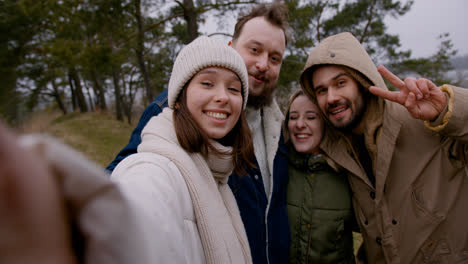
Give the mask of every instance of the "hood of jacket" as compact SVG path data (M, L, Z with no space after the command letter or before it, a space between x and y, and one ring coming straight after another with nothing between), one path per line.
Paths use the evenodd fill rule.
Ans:
M383 89L387 89L387 88L383 79L377 70L376 66L360 42L349 32L345 32L331 36L325 39L310 52L303 71L300 77L300 83L306 93L313 98L314 98L312 79L312 74L316 66L328 64L346 66L357 71L366 77L372 82L372 84Z
M300 78L301 85L305 93L316 103L317 103L313 87L312 78L313 71L320 65L335 65L347 67L361 74L358 78L367 78L364 82L388 90L382 77L377 70L376 66L360 42L350 32L346 32L331 36L325 39L310 52L305 66ZM377 150L376 146L383 120L385 105L385 100L374 95L368 91L368 86L364 88L363 92L365 100L366 108L360 124L358 133L362 133L364 137L366 147L373 161L375 159ZM328 119L322 115L326 119L325 134L320 147L330 156L330 151L336 150L341 140L347 141L347 150L353 149L355 144L349 141L351 136L335 129ZM353 77L356 81L362 84L354 75Z

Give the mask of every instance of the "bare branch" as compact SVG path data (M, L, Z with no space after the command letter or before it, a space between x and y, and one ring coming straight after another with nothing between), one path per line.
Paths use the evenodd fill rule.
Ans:
M177 13L170 16L147 27L143 30L143 33L147 32L160 25L161 24L171 20L178 17L182 17L185 15L182 13ZM119 42L117 46L119 46L124 43L137 36L138 33L135 33L131 35L126 39L120 42Z
M182 8L184 8L184 6L182 2L176 0L172 0L175 2Z
M217 4L209 4L203 5L199 7L199 12L203 13L211 10L220 8L221 7L225 7L234 5L245 4L257 4L257 1L255 0L252 0L248 1L233 1L225 3Z
M316 17L316 33L317 41L319 42L321 41L320 28L321 24L320 21L322 17L324 9L328 6L329 1L327 0L324 5L322 5L317 16ZM307 56L307 53L306 54Z
M217 35L221 35L225 36L232 37L232 34L221 32L214 32L216 33L209 34L208 37L211 37Z
M365 26L360 39L359 42L362 43L364 42L366 35L373 18L374 14L374 12L376 4L376 0L374 0L372 5L370 7L370 11L367 22Z

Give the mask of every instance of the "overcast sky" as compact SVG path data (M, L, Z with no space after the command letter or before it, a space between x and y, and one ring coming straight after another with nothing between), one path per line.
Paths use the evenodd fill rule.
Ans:
M454 48L459 50L457 55L463 55L468 54L468 0L415 0L411 9L408 13L396 20L392 18L387 18L388 31L393 34L397 33L400 37L401 44L404 49L412 49L412 57L422 57L431 55L435 53L439 44L437 37L442 33L449 32Z
M388 16L385 21L388 27L388 33L399 34L403 50L411 49L413 58L430 56L436 52L439 44L437 37L441 34L446 32L450 33L450 37L455 49L458 49L458 55L463 55L468 54L468 0L415 0L410 11L403 16L396 19ZM209 23L201 28L203 33L212 33L217 31L230 32L232 33L230 28L234 26L235 16L226 18L228 21L233 20L232 25L228 25L224 30L217 28L216 23ZM219 38L228 40L228 37L216 36ZM406 0L401 0L404 4Z

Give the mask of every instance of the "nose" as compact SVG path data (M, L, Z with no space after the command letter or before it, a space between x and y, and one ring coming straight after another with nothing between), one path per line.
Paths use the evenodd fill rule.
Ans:
M256 67L259 71L264 72L268 69L268 54L263 54L257 57Z
M303 128L305 127L305 123L302 118L298 118L296 121L296 127L299 128Z
M229 99L228 93L227 89L229 88L225 87L218 87L218 89L216 89L215 100L217 102L222 103L226 103Z
M330 88L329 87L327 94L327 100L329 104L331 104L336 103L339 99L338 95L334 89Z

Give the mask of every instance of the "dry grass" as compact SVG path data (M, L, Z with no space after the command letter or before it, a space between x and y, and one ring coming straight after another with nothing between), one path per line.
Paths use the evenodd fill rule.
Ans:
M43 112L36 114L29 120L20 126L20 131L27 133L45 133L53 136L77 150L83 153L90 159L105 167L112 161L117 153L127 144L134 126L116 120L115 117L105 113L73 113L66 115L54 112Z

